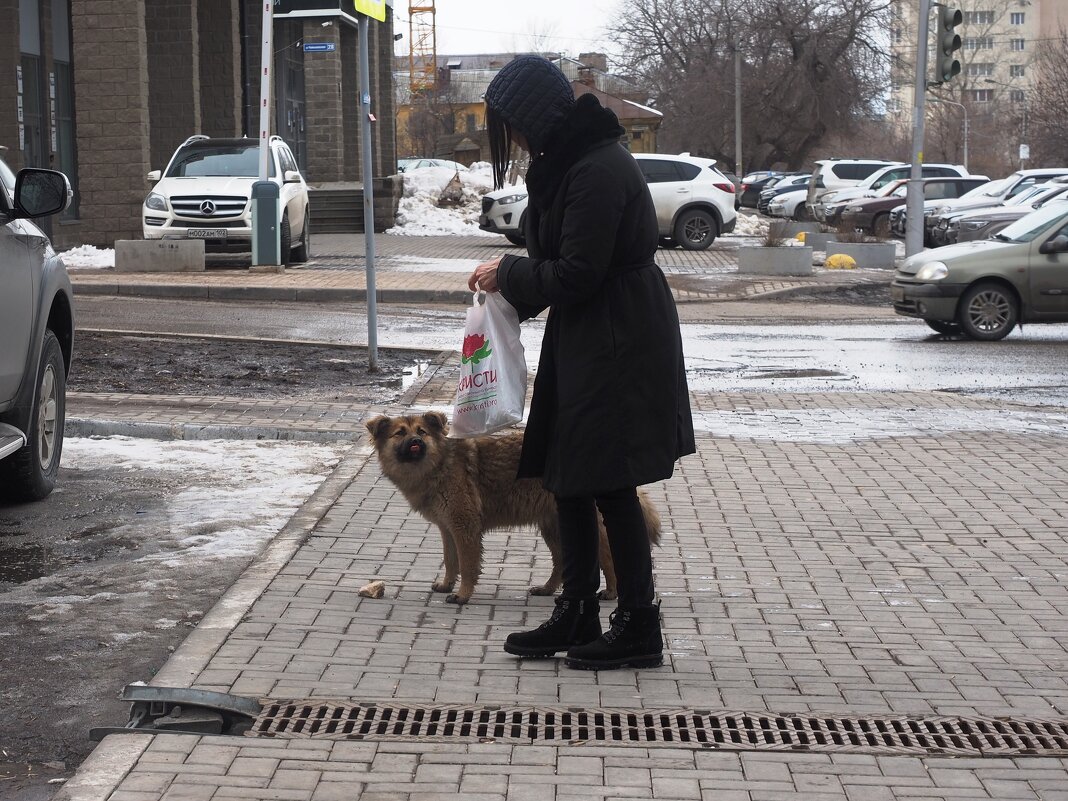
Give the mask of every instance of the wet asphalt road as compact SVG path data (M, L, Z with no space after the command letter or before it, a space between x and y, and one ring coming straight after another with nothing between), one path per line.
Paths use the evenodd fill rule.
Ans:
M948 390L1027 403L1068 406L1068 325L1032 325L1016 331L1000 343L985 343L935 335L921 322L899 318L880 307L836 307L767 301L744 304L745 314L729 323L700 321L723 319L726 304L700 304L709 312L686 308L683 329L691 389L702 391L870 392L916 390ZM367 324L363 305L285 303L270 304L85 297L78 300L79 327L257 337L366 344ZM379 306L378 342L381 347L455 349L461 339L463 306L435 305L420 307ZM535 362L542 328L538 321L523 325L528 359Z

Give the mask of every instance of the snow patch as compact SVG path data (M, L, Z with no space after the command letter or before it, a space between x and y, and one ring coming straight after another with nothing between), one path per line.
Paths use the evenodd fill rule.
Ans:
M398 205L396 225L385 232L392 235L423 236L453 235L498 236L478 229L478 218L481 211L482 196L493 189L492 167L486 162L476 162L466 171L456 171L442 167L425 168L402 173L403 193ZM442 193L456 176L461 181L462 191L459 205L442 208L437 205Z
M115 264L115 250L110 248L100 248L90 245L82 245L60 253L60 257L67 269L113 269Z

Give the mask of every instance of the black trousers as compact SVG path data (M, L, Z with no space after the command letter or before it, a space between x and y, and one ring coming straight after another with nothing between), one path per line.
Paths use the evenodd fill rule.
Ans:
M654 590L650 541L635 487L630 487L593 496L575 497L556 497L561 535L563 596L571 598L589 598L596 595L600 584L597 515L599 509L604 520L617 579L618 605L625 608L647 607L653 604Z

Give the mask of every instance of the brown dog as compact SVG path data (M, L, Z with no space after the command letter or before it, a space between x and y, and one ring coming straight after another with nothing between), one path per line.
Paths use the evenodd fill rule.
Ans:
M536 479L516 479L523 438L522 432L465 439L447 438L448 420L440 411L420 415L397 417L378 416L366 422L383 471L418 513L440 528L444 553L444 575L432 584L433 591L450 593L446 601L462 605L470 599L481 573L484 534L487 530L528 526L537 526L552 555L553 572L545 584L529 588L532 595L552 595L562 584L560 542L555 499ZM599 526L599 557L607 588L599 594L604 599L616 598L616 579L603 521ZM659 544L661 529L659 515L644 493L638 492L651 544ZM459 592L452 593L458 574L460 579Z

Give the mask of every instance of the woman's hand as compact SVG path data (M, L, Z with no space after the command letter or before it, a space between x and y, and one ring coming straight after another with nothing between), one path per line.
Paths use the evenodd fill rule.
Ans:
M469 289L473 292L479 289L489 292L495 292L499 291L497 279L498 268L503 257L499 257L491 261L479 264L469 278L468 283Z

